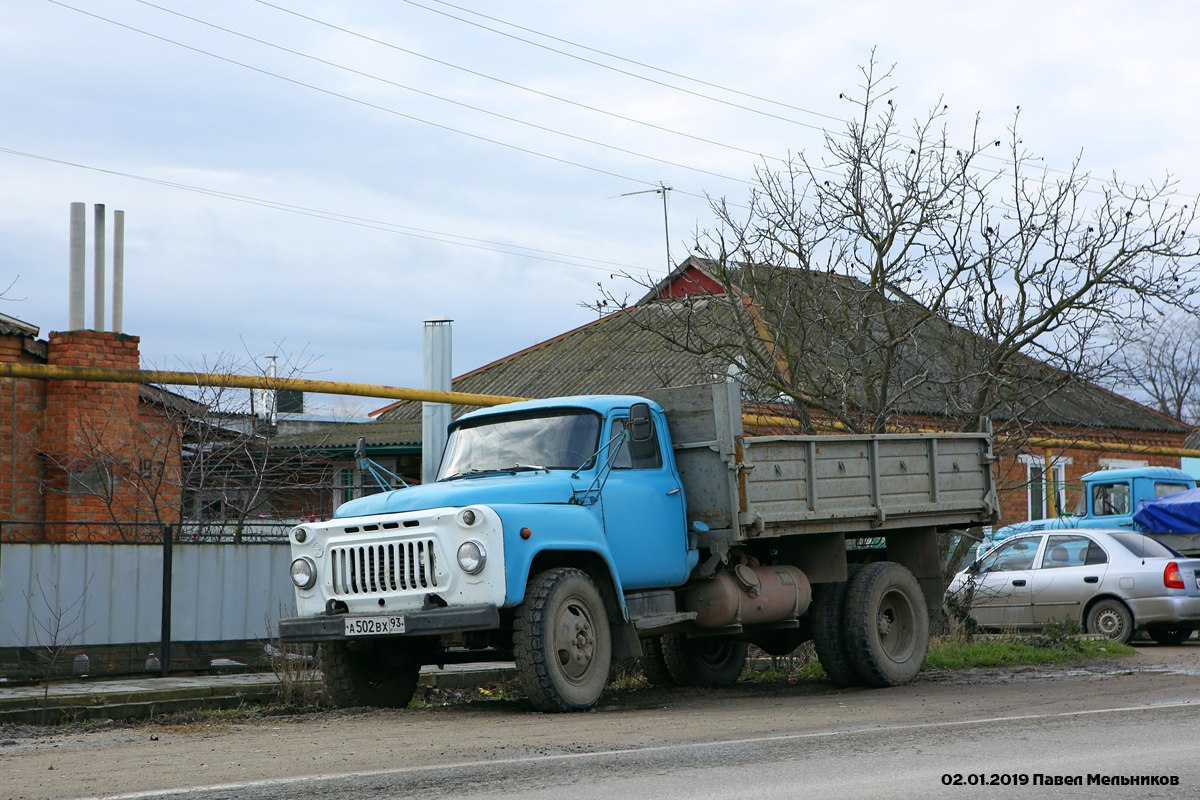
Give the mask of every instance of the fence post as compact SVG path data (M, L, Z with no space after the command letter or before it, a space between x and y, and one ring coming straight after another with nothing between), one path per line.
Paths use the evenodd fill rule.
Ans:
M160 646L161 657L160 664L160 673L162 677L167 677L169 672L171 632L172 587L172 555L173 533L172 526L168 524L163 526L162 531L163 552L162 581L161 639Z

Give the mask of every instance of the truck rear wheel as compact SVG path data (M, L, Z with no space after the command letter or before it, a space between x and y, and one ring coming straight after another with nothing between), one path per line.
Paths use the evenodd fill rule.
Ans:
M864 680L850 657L846 640L845 611L847 587L861 569L861 565L852 564L847 567L847 581L817 585L811 612L812 636L819 662L830 681L840 688L861 685Z
M641 640L643 654L639 660L641 670L648 683L653 686L672 686L676 683L668 668L663 649L661 636L652 636Z
M684 686L722 687L730 685L737 681L745 665L748 643L727 638L716 637L708 638L689 638L683 634L666 634L661 639L663 656L669 672L675 683Z
M520 679L526 693L535 707L544 711L582 711L592 708L599 700L607 684L611 660L611 637L606 610L596 585L587 574L577 569L557 568L540 573L529 582L525 601L518 607L514 621L514 654Z
M908 569L894 562L876 562L865 566L848 584L845 611L848 655L866 685L876 687L893 686L909 682L920 672L928 646L928 621L927 608L920 585Z
M320 644L319 659L327 697L337 707L372 706L391 708L405 708L414 696L421 664L417 660L405 655L402 645L395 642L374 642L367 646L341 641Z

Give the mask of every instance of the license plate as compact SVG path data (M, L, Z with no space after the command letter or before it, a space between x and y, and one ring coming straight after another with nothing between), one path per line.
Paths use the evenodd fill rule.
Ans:
M345 619L345 636L351 636L394 634L401 634L405 632L405 621L403 616L372 616L368 617L357 617Z

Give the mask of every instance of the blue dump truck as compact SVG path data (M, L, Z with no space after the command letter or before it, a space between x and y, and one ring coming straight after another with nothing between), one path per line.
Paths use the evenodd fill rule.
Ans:
M467 414L452 424L436 482L361 498L342 505L329 521L299 525L290 532L297 616L279 622L284 642L317 642L328 696L339 705L407 706L422 665L512 660L532 705L545 711L578 711L593 708L605 690L613 659L640 657L646 676L656 684L721 686L739 678L750 642L771 654L785 654L812 638L826 673L840 685L889 686L910 681L919 671L928 644L928 609L941 607L939 537L990 523L996 516L990 440L983 434L743 436L740 392L735 384L719 383L646 392L639 396L579 396L515 403ZM859 551L847 545L863 538L886 541L886 547Z
M1183 470L1166 467L1137 467L1095 471L1084 475L1080 480L1082 487L1072 512L1056 518L1026 521L998 528L978 547L980 556L1010 535L1041 530L1089 528L1140 530L1154 536L1185 555L1200 555L1200 527L1192 527L1190 532L1185 532L1188 505L1180 494L1196 488L1196 481ZM1164 507L1169 510L1163 514L1155 514L1153 509L1165 503L1172 495L1177 499ZM1200 522L1200 509L1192 516ZM1194 508L1200 508L1200 501L1193 500ZM1141 513L1146 507L1150 509L1149 513Z

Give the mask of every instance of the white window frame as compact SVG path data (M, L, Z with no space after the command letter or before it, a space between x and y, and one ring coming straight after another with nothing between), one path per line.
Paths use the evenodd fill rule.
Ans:
M1020 454L1019 459L1026 469L1026 478L1027 520L1040 520L1048 518L1044 477L1039 477L1037 485L1041 487L1036 493L1037 497L1035 498L1033 470L1036 468L1041 474L1045 468L1045 457L1035 454ZM1073 463L1072 457L1058 456L1051 459L1052 480L1054 484L1059 516L1067 512L1065 486L1066 488L1065 468ZM1033 512L1036 506L1041 516L1034 516Z
M1149 466L1148 460L1141 460L1127 459L1103 457L1098 460L1098 465L1103 469L1112 469L1143 468Z

